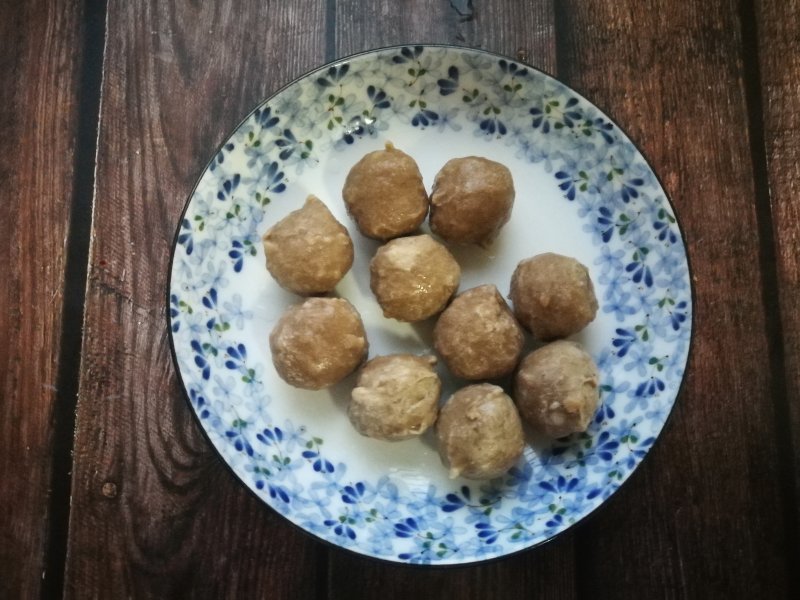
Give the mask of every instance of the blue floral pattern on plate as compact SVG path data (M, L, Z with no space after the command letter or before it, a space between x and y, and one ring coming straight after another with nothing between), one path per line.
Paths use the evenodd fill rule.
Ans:
M630 476L657 438L675 402L687 359L692 319L691 287L684 243L672 209L657 178L637 149L609 118L581 96L551 77L510 59L475 50L437 46L412 46L385 49L358 55L321 68L292 83L254 110L220 148L197 183L178 228L172 265L168 310L175 360L189 400L209 438L239 478L270 506L313 535L363 554L399 562L448 564L480 561L531 547L561 532L597 508ZM524 167L541 171L561 207L569 212L593 258L590 265L600 301L599 321L605 323L590 346L601 372L601 407L587 433L529 445L522 460L503 477L489 482L444 481L435 477L422 485L408 486L401 471L370 472L356 467L346 448L332 446L326 432L308 424L308 413L293 413L273 386L265 334L251 335L258 320L265 329L286 306L265 307L247 291L254 280L267 278L259 241L264 230L304 198L304 183L352 148L408 135L446 145L451 136L504 152Z

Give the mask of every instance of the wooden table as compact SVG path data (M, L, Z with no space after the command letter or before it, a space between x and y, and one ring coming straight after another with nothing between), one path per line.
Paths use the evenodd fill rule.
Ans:
M7 146L0 159L0 490L0 598L88 597L465 598L515 598L800 597L799 495L800 451L800 4L797 0L686 1L598 0L460 1L384 0L95 1L6 1L0 5L0 131ZM177 220L188 194L213 149L256 102L312 67L364 49L406 42L453 43L484 48L526 60L581 91L617 119L652 161L682 219L693 269L696 296L694 345L683 392L662 440L635 476L593 518L539 549L473 568L413 570L379 563L327 547L289 525L239 484L204 439L180 390L170 356L164 305L168 261Z

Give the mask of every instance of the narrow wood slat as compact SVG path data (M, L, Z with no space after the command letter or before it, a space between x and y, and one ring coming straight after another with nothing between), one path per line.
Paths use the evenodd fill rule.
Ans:
M755 3L756 10L763 106L764 136L775 241L776 263L779 291L780 315L784 346L786 405L788 412L794 471L794 492L795 528L800 520L800 509L797 496L800 492L800 2L796 0L763 0ZM800 540L794 540L794 552L800 552ZM777 418L787 417L785 409ZM796 574L796 581L800 581L800 574Z
M673 200L688 241L696 294L693 350L683 394L661 440L641 470L598 517L576 534L580 589L588 597L737 597L746 591L761 597L784 597L787 575L781 499L779 495L775 425L759 256L759 244L743 76L741 28L736 1L680 3L630 0L617 2L571 1L558 4L560 74L607 110L643 147Z
M337 4L335 48L337 57L385 45L420 42L445 43L474 46L520 58L550 73L554 73L556 62L552 3L547 1L517 2L510 0L499 2L390 2L367 3L354 0L339 0ZM502 589L502 598L574 598L573 536L566 534L556 542L510 558L470 568L436 569L419 569L383 564L339 551L330 552L329 595L331 599L383 598L492 598Z
M180 0L162 2L110 0L99 139L96 194L86 306L85 332L74 458L73 491L66 579L67 597L237 597L304 598L315 594L317 566L325 551L256 499L234 478L200 432L176 379L168 346L165 303L169 256L177 221L192 185L219 143L257 101L324 59L325 2L300 0L199 2Z
M38 2L0 4L0 126L6 146L0 158L0 181L4 193L0 207L0 426L0 595L10 598L36 598L42 588L50 523L48 505L53 459L53 424L64 296L65 250L72 195L82 40L82 4Z

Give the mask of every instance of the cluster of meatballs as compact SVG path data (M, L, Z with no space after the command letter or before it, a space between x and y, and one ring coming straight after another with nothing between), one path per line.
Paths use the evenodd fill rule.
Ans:
M413 158L388 144L385 149L366 154L348 173L342 194L348 212L362 235L384 242L370 262L370 287L385 317L412 323L439 315L433 331L434 349L452 374L473 383L454 393L440 410L441 382L436 372L437 357L402 354L379 356L366 362L369 344L359 313L343 298L311 297L285 311L270 335L271 356L278 375L292 386L314 390L329 387L360 368L347 413L356 431L373 438L392 441L418 436L435 424L441 457L452 477L486 479L500 476L518 461L524 447L522 420L545 435L556 438L587 429L599 403L598 370L591 357L577 343L560 339L578 332L594 319L598 306L587 268L573 258L547 252L519 262L509 285L513 311L494 285L481 285L457 294L462 271L446 246L427 234L414 235L429 213L430 231L447 244L490 244L510 217L516 193L509 169L499 163L479 157L456 158L447 162L436 176L430 197ZM318 198L310 195L304 206L277 223L262 237L268 269L280 286L300 295L313 296L330 292L353 265L353 243L347 232ZM522 358L525 330L546 344ZM485 382L513 374L513 399L500 386Z

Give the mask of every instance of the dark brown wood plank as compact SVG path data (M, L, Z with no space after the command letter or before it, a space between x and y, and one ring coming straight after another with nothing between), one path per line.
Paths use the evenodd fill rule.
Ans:
M48 506L53 464L54 413L56 402L62 313L64 306L65 243L69 227L77 122L82 40L82 4L54 2L0 3L0 131L7 145L0 158L0 182L4 191L0 212L0 337L0 450L0 595L10 598L36 598L41 593L50 525Z
M800 415L800 92L800 1L763 0L755 3L759 50L763 119L767 173L774 230L775 264L778 288L779 325L783 338L783 359L785 370L785 397L778 413L778 419L787 419L786 450L793 468L793 485L788 484L789 510L794 510L794 534L798 535L798 524L800 520ZM800 540L794 539L793 550L800 554ZM795 585L800 585L800 573L795 573Z
M482 2L478 0L455 0L429 3L423 0L363 2L359 0L337 0L336 6L335 49L337 57L382 46L413 43L436 43L464 45L501 53L518 58L553 75L556 67L555 38L553 31L553 2L544 0Z
M508 0L501 2L390 2L365 3L357 0L338 0L337 5L335 47L337 57L380 46L413 42L450 43L478 47L519 58L550 73L554 73L556 62L552 3L547 1L519 2ZM562 538L533 551L475 567L446 569L416 569L412 571L407 567L389 565L337 551L330 552L329 594L332 599L449 597L456 598L493 598L501 588L504 598L575 598L572 534L565 534Z
M164 307L169 255L177 220L194 182L217 145L259 99L325 59L325 2L293 0L204 3L177 0L166 3L110 1L99 138L95 207L86 304L85 331L74 460L72 507L66 578L67 597L309 597L315 593L318 564L326 551L261 503L236 481L203 437L177 383L169 350Z
M609 111L643 148L671 196L687 236L696 293L694 342L687 379L672 419L651 456L632 480L593 522L577 532L579 586L586 597L739 597L743 593L765 597L784 597L787 584L784 523L778 483L778 450L774 442L775 424L763 296L753 170L750 149L738 3L730 1L673 3L654 1L571 1L557 4L559 74Z

